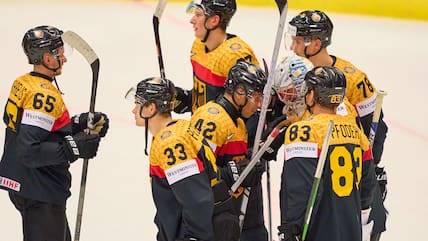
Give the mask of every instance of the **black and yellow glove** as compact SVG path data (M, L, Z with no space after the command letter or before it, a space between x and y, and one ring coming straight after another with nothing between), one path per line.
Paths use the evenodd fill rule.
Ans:
M103 137L107 134L109 127L109 120L108 116L104 113L100 112L95 112L94 115L93 123L94 129L90 130L90 134L97 134L101 137ZM84 131L88 128L87 124L88 116L88 112L86 112L74 116L71 118L72 126L72 132L73 134Z

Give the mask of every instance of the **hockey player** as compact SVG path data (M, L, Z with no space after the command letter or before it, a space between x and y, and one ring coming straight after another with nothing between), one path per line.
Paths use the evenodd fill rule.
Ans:
M235 0L193 0L188 8L188 12L194 12L190 21L194 29L195 39L192 45L190 59L193 71L193 87L191 91L182 89L177 87L177 99L179 103L174 111L178 113L190 112L194 113L197 108L212 100L224 92L224 84L227 78L229 71L236 63L239 59L243 59L256 65L260 65L251 47L237 35L225 32L237 8ZM250 194L241 241L249 241L253 240L262 241L267 241L268 237L267 231L264 225L263 204L261 184L253 188ZM255 135L258 118L255 114L247 123L248 128L248 135L251 137ZM248 146L252 148L252 143Z
M172 120L171 113L176 93L173 83L170 80L152 77L139 82L136 88L132 88L127 94L127 98L131 97L135 102L135 106L132 112L135 116L136 125L144 127L153 135L149 156L152 193L154 202L157 210L154 223L158 226L157 241L193 240L203 240L207 241L214 240L212 220L214 201L213 192L210 185L216 185L217 179L215 157L211 149L201 135L185 120Z
M67 60L64 54L63 42L61 36L63 32L57 28L49 26L39 26L26 31L22 41L22 46L30 64L33 64L33 71L17 78L13 83L5 108L3 119L6 126L4 150L0 165L0 188L9 192L10 200L21 214L23 227L23 240L70 241L71 237L66 216L66 201L70 195L71 177L69 170L70 164L80 158L95 158L99 146L100 138L106 135L110 121L104 113L96 113L94 120L95 128L90 134L86 134L88 113L83 113L73 117L71 122L68 110L64 102L55 77L61 74L63 65Z
M291 37L291 43L289 47L297 54L308 58L316 66L334 66L341 70L346 76L347 86L346 96L350 103L354 105L357 111L366 136L370 135L369 134L375 106L376 94L376 88L364 73L348 61L328 53L327 48L330 45L333 31L333 24L329 17L322 11L314 10L307 10L300 13L289 21L288 35ZM377 128L375 139L373 145L373 158L379 184L375 191L372 214L375 224L373 231L373 240L379 240L381 232L385 231L386 214L387 212L383 204L383 200L386 195L386 174L384 168L378 166L381 160L386 133L388 128L383 120L382 112Z
M309 117L305 114L306 108L304 101L304 93L301 92L304 80L304 77L307 72L313 68L312 63L307 59L291 53L290 55L283 58L276 68L273 79L274 82L272 87L275 95L272 98L271 104L272 110L267 117L269 117L268 123L268 127L262 136L262 140L265 140L277 123L289 116L296 116L298 120L299 120ZM262 157L264 160L276 160L278 151L284 141L284 136L285 132L282 132L275 138Z
M311 115L305 103L306 87L304 83L305 74L313 68L313 64L306 58L293 54L291 54L284 58L278 65L274 74L274 81L273 88L276 95L274 96L277 100L274 106L276 115L270 118L275 118L275 120L269 123L267 130L264 134L264 136L269 133L278 122L290 116L296 116L298 120L305 120L311 117ZM278 150L283 145L285 132L281 132L273 141L270 146L261 158L267 160L276 160ZM354 107L345 97L336 109L336 114L346 116L351 120L356 122L358 116ZM266 137L262 137L263 141Z
M266 77L261 69L255 65L242 60L231 68L225 84L225 91L214 100L209 102L196 110L190 120L192 125L203 134L214 151L217 159L217 164L223 171L225 167L229 172L225 174L221 171L220 176L230 187L239 175L240 171L244 168L248 161L247 138L247 130L243 118L247 118L253 115L261 105L263 96L262 92L266 82ZM243 186L255 187L260 185L261 176L264 170L264 165L261 164L256 167L244 181ZM232 237L228 238L222 237L217 240L236 240L239 236L239 226L232 232L237 232L238 236L234 233L230 234ZM235 199L236 210L240 210L241 199ZM242 197L242 187L234 197L238 198ZM229 224L229 228L238 226L237 219L235 223ZM229 233L220 230L221 234L229 236ZM244 223L243 236L247 231ZM252 237L257 240L263 240L264 238L259 239ZM234 175L228 175L231 171Z
M335 122L322 174L322 179L318 191L314 207L312 211L306 240L311 241L321 240L338 241L354 241L369 240L370 236L369 230L372 223L368 223L372 194L376 182L370 144L367 138L355 122L347 117L336 114L337 108L345 96L346 80L342 72L334 67L327 66L313 68L305 76L305 83L306 89L305 102L312 115L310 119L297 122L288 127L285 136L285 159L281 179L280 202L281 213L280 240L296 241L301 239L305 212L308 202L321 147L326 135L326 126L331 119Z
M296 115L301 120L309 119L311 115L305 103L305 99L306 91L304 82L304 78L307 72L313 68L313 65L307 58L292 54L284 58L278 66L275 72L273 88L277 94L278 99L284 104L281 113L284 115ZM347 116L351 119L357 121L358 114L352 104L347 100L346 95L342 102L338 105L336 114Z
M224 84L230 69L236 63L238 59L244 59L257 65L258 62L253 52L252 48L239 37L233 34L227 33L226 29L231 19L236 11L236 0L193 0L188 7L188 12L193 12L193 16L190 21L194 29L195 39L192 45L190 59L193 71L193 87L191 91L177 88L178 95L177 100L181 103L173 110L178 113L182 113L191 111L193 113L197 108L214 99L224 91Z

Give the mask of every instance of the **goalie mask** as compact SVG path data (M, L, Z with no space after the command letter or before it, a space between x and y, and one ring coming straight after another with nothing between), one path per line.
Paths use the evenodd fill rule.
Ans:
M50 26L38 26L27 31L24 36L22 42L22 46L30 64L43 64L43 56L45 53L49 53L53 55L58 55L58 49L64 45L61 36L64 32L57 28Z
M305 97L307 89L304 79L306 73L313 68L312 63L307 59L293 54L283 59L276 69L274 75L274 89L276 92L279 100L281 100L285 105L283 110L283 114L289 115L296 114L298 118L302 117L307 108L305 102Z
M313 90L315 94L315 102L323 106L334 108L338 106L341 102L342 103L345 95L346 87L346 79L344 75L340 70L335 67L331 66L325 66L321 67L317 67L308 72L305 76L305 82L308 89L308 93ZM316 103L312 103L311 107Z

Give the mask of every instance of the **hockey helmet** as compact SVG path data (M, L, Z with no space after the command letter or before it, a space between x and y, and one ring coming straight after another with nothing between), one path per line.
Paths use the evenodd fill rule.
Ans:
M211 16L216 15L220 16L220 26L225 29L228 25L230 21L237 9L236 0L193 0L189 5L187 9L188 12L191 12L195 7L199 7L202 8L207 18Z
M315 102L321 105L329 107L337 107L343 100L345 96L346 88L346 78L340 70L335 67L331 66L324 66L320 67L316 67L308 72L305 76L305 82L308 88L308 92L312 90L315 92Z
M333 24L329 17L323 12L318 10L307 10L300 13L292 19L289 23L289 27L287 32L292 36L298 36L314 38L319 38L322 44L321 47L324 48L331 44L331 40L333 28Z
M230 70L226 81L224 85L227 92L232 93L239 87L244 88L246 91L248 97L252 97L253 93L256 92L263 93L264 88L266 84L267 80L265 73L261 68L251 63L247 62L242 59L240 59Z
M63 31L55 27L49 26L38 26L27 31L24 36L22 42L22 46L30 64L41 64L45 53L50 53L54 55L58 55L58 48L64 45L61 36L63 33Z
M303 57L298 56L293 53L285 58L281 62L277 67L275 71L274 78L274 89L276 92L278 97L285 105L284 110L284 114L285 114L291 111L297 114L298 117L301 117L306 110L305 97L307 89L304 79L306 73L313 68L313 64L307 59Z
M155 103L158 112L163 113L169 112L172 110L174 101L176 96L176 92L174 84L170 80L157 77L150 77L139 82L134 90L134 95L136 102L143 106L148 103Z

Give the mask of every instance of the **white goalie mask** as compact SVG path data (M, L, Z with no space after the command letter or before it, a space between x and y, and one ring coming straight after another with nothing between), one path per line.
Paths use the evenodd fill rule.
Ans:
M298 56L292 52L289 56L285 57L277 67L274 74L274 88L279 98L285 105L283 110L283 114L288 115L295 113L299 119L301 118L306 110L305 97L307 90L304 79L306 73L313 68L313 64L307 59L303 57Z

